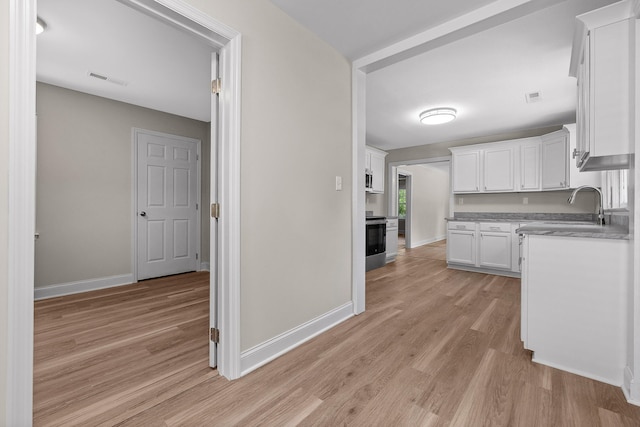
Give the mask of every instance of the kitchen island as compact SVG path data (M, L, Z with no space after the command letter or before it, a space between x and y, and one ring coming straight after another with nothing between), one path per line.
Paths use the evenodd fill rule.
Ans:
M533 361L618 386L622 386L626 362L627 323L631 258L628 230L620 226L599 226L583 224L534 224L518 228L522 246L521 335L525 348L533 350Z

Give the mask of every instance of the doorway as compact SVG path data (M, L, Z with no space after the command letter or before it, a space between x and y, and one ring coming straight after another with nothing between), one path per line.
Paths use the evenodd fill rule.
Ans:
M453 207L450 185L450 156L441 158L425 159L400 162L393 162L389 164L389 175L390 189L388 211L391 216L398 216L399 222L399 236L404 233L405 249L411 249L446 239L446 229L445 218L451 216L451 211ZM399 237L400 245L403 239Z
M33 368L33 310L34 280L35 184L36 167L35 142L35 42L36 0L9 0L14 17L10 21L9 78L12 83L9 95L9 105L12 115L9 125L10 168L9 199L9 251L11 255L8 274L8 370L7 403L8 423L14 425L29 424L32 416ZM219 345L219 350L224 356L218 368L221 375L231 379L240 377L239 312L239 279L240 193L239 189L240 99L240 66L241 60L240 33L197 10L177 0L150 1L122 0L126 3L150 15L169 22L200 37L205 37L220 48L222 67L222 91L227 93L220 105L220 154L215 153L215 159L225 166L218 181L221 218L219 225L224 236L219 247L213 250L218 267L216 278L221 284L219 304L225 308L221 321L221 335L227 339Z

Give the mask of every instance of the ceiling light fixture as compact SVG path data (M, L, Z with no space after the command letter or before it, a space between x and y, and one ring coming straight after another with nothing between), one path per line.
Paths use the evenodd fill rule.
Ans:
M429 125L434 125L446 123L451 121L455 119L457 114L456 110L452 108L436 108L424 111L419 115L421 123Z
M38 17L37 19L36 26L36 35L38 35L42 33L46 28L46 24L42 19Z

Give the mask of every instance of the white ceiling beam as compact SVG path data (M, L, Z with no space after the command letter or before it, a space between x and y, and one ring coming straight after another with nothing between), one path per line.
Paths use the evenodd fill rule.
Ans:
M353 61L353 68L369 73L455 41L508 22L534 12L562 2L567 0L497 0L497 1L408 38L368 55Z

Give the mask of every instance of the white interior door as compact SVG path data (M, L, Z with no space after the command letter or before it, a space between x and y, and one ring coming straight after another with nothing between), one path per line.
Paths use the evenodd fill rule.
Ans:
M135 130L137 161L137 274L138 280L198 270L199 230L198 212L199 194L199 164L200 140L142 130Z
M210 216L210 296L209 300L210 304L210 330L218 329L218 312L217 308L218 300L218 261L218 220ZM218 99L218 95L212 92L211 99L211 147L210 200L212 204L218 201ZM217 366L217 345L211 338L209 341L209 363L212 368ZM211 68L212 82L218 78L218 53L212 53Z

